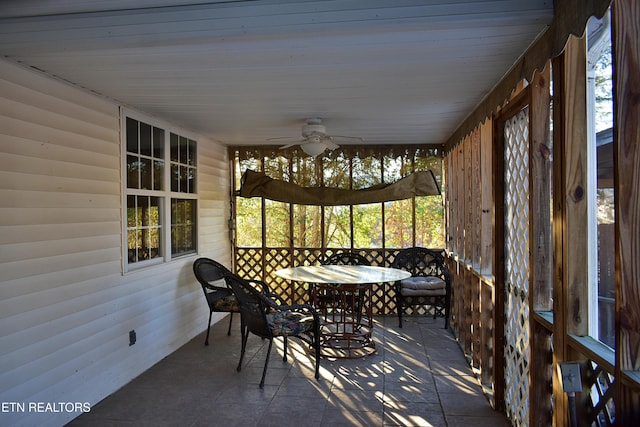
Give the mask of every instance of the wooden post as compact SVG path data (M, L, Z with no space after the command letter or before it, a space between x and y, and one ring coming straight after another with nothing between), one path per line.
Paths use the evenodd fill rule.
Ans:
M492 147L493 143L492 134L492 120L488 119L481 127L480 134L481 152L480 156L481 166L481 230L480 234L481 246L481 259L480 272L485 276L491 277L493 245L492 238L493 218L492 213L493 194L492 179L493 175L492 160Z
M504 137L501 121L493 119L493 135L494 139L492 156L493 162L493 216L495 220L493 231L492 245L494 249L493 260L493 276L495 304L494 309L494 353L493 357L494 363L494 389L495 409L504 412L505 408L504 398L505 394L505 385L504 374L505 370L504 355L504 329L505 306L504 302L505 296L504 284L505 274L505 264L504 259L505 255L504 240L505 231L504 174Z
M564 55L565 59L565 73L558 78L562 79L565 91L563 110L564 114L564 126L562 130L564 142L564 160L565 176L563 196L566 200L565 233L567 243L564 247L563 259L564 257L566 296L565 305L567 333L583 336L588 334L588 304L589 300L588 289L588 269L584 267L588 254L588 224L587 213L588 209L587 180L587 109L586 43L586 39L572 37L568 40Z
M472 220L473 208L472 155L472 138L469 134L464 140L463 148L464 162L464 193L463 193L465 201L463 222L464 236L464 262L468 265L472 262L473 250Z
M628 373L637 379L640 368L640 257L640 151L640 3L636 0L616 0L613 4L613 33L615 82L614 175L616 214L616 269L617 273L616 312L616 369L617 399L616 404L619 425L631 425L640 419L640 391L630 385L625 384L624 376Z
M481 319L480 332L481 336L482 346L480 360L481 358L480 372L482 387L487 387L493 384L493 365L496 363L492 356L494 349L495 341L493 334L495 328L493 319L494 311L494 298L493 285L482 280L480 281L481 291L480 301Z
M530 254L530 289L529 294L531 343L530 388L530 425L541 426L550 425L552 411L550 393L551 376L550 339L551 332L547 330L535 320L534 311L548 311L552 309L553 275L551 229L551 170L550 116L550 68L548 63L543 71L535 74L530 86L530 151L529 155L530 161Z
M551 164L550 117L550 64L547 64L543 72L535 74L530 86L531 90L530 117L530 205L531 218L530 225L530 243L531 247L530 270L531 274L530 303L531 309L535 311L551 311L552 305L553 277L551 227Z
M558 364L568 359L568 350L567 334L585 335L588 331L587 307L588 297L588 271L583 264L587 256L587 215L586 180L587 155L586 132L586 51L585 40L571 36L562 55L553 61L554 102L553 107L554 120L553 169L553 209L554 284L553 292L554 316L554 375L553 388L555 399L554 415L555 425L568 425L567 400L562 388Z

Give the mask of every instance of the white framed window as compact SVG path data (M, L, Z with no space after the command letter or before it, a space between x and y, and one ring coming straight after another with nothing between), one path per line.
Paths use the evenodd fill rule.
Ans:
M122 128L124 207L123 218L124 230L124 271L165 262L175 258L197 252L197 209L198 205L197 182L197 142L180 131L135 114L123 111L121 115Z
M601 19L591 18L587 28L588 58L587 71L588 155L588 214L589 258L587 264L589 271L589 335L611 347L615 348L615 216L613 166L613 80L610 18L608 14Z

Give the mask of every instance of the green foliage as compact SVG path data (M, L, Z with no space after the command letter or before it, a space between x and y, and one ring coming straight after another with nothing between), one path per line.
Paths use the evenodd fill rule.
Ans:
M265 200L263 204L260 198L235 198L236 246L241 247L262 247L262 209L264 209L266 247L337 248L399 248L418 245L436 248L444 248L444 212L441 196L429 196L390 202L363 205L326 207L293 205ZM273 157L249 158L236 161L237 176L234 182L239 185L241 175L247 168L258 169L262 163L265 173L273 178L291 181L303 186L323 185L329 187L361 189L382 183L391 183L415 171L430 170L435 174L437 183L441 186L442 158L421 155L421 150L407 150L401 154L369 153L363 156L350 156L341 152L335 152L325 157L311 158L292 155L290 159L280 155Z

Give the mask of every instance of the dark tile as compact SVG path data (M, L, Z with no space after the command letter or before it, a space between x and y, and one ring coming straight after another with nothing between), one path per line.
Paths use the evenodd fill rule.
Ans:
M281 340L275 340L270 357L264 389L258 388L266 356L268 341L250 335L241 372L235 371L240 355L240 335L235 326L230 337L226 335L228 323L225 319L212 326L209 346L203 346L204 334L200 335L164 359L117 392L92 407L91 411L71 422L70 426L193 426L276 426L293 425L316 426L459 426L508 425L505 417L491 409L451 332L443 328L442 319L407 316L403 329L398 328L396 316L376 318L374 330L376 353L360 359L321 359L319 380L314 379L315 360L307 345L291 339L286 364L282 359L284 348Z
M366 426L368 427L383 426L383 415L382 410L370 412L364 411L331 411L327 410L324 414L320 426L332 427L355 426L359 427Z
M509 427L510 425L506 417L498 415L494 416L486 417L462 416L452 416L447 416L447 425L450 427L466 427L470 426L479 427Z
M439 403L394 402L396 403L385 403L384 410L384 426L418 426L443 427L447 426L442 409Z
M457 393L440 393L439 396L444 411L446 415L467 416L492 417L495 415L495 411L491 408L487 399L482 394L469 392L470 393Z

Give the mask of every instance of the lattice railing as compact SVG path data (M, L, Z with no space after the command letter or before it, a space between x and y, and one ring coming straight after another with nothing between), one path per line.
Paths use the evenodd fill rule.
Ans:
M589 417L588 425L601 427L614 426L615 418L614 387L614 377L595 362L591 361L587 363L585 383L589 393L589 408L587 416Z
M514 426L529 425L529 377L530 355L529 306L528 302L529 288L529 157L529 122L528 107L517 113L504 124L505 151L504 157L505 163L505 300L505 401L507 412Z
M276 276L275 272L280 269L304 265L314 265L321 264L323 259L343 249L329 248L325 249L309 248L296 248L292 250L288 248L236 248L235 263L235 271L243 277L262 280L266 282L270 289L278 294L289 304L306 303L310 301L309 285L304 283L289 282ZM397 314L396 307L395 290L393 284L374 284L372 288L372 309L373 315L393 315ZM355 251L362 255L370 261L371 265L376 265L390 267L399 249L359 249ZM426 306L405 307L405 314L432 315L435 307Z

